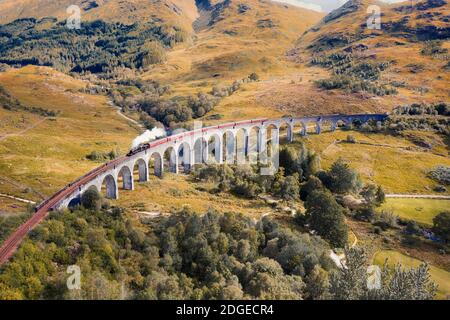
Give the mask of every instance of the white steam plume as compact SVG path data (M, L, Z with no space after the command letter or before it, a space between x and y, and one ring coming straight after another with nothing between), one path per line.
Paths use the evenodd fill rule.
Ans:
M167 134L165 130L161 128L153 128L151 131L147 130L141 135L135 138L132 143L132 148L136 148L137 147L141 144L152 141L159 138L167 136Z

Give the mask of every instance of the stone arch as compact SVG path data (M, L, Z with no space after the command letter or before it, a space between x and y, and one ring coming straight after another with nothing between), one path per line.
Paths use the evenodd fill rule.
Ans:
M208 155L208 160L212 161L218 164L222 163L223 159L222 158L222 140L219 135L219 134L216 133L211 135L208 139L208 147L207 145L208 151L207 149Z
M335 122L336 124L336 128L343 128L348 126L346 125L348 125L346 120L344 119L339 119Z
M137 174L138 180L136 181L140 182L144 182L148 181L148 171L147 164L145 160L141 158L140 158L136 160L133 166L133 176L136 176Z
M244 128L240 128L240 129L236 131L235 135L236 151L236 160L238 164L242 164L247 162L248 148L249 141L248 143L249 135L248 130Z
M236 150L236 143L235 134L231 131L226 131L223 135L223 140L222 138L223 144L223 151L224 159L225 163L230 164L234 164L235 160Z
M304 122L304 123L306 130L307 135L310 134L317 134L318 130L319 121L313 119L309 119Z
M201 137L195 140L193 151L194 155L193 164L199 164L206 163L208 160L208 153L207 142L204 137Z
M102 190L104 185L105 186L106 194L106 198L111 199L118 199L118 191L116 179L110 174L109 174L105 176L102 182Z
M322 120L321 125L321 132L325 132L326 131L331 132L335 131L335 125L333 121L332 120L326 119L327 120Z
M122 183L122 189L127 190L132 190L134 189L132 172L128 166L124 165L119 171L118 176L118 184L119 186L121 181Z
M261 140L263 139L262 134L261 128L258 126L254 126L248 130L248 159L250 164L254 164L258 162L258 155L261 149L260 144L261 146Z
M186 173L190 172L192 161L192 151L190 146L188 142L183 142L178 148L178 157L179 161L178 163L181 167L183 172Z
M268 158L272 156L273 146L275 146L279 144L279 127L274 124L269 124L266 128L267 145L266 146L267 154Z
M298 122L299 134L302 136L306 136L307 134L307 123L303 121L299 121L301 122Z
M76 197L71 200L70 201L68 204L68 208L71 209L81 205L81 195L80 195Z
M294 125L293 122L290 121L290 119L286 119L286 121L281 122L279 129L279 135L280 139L286 139L287 142L292 142L294 137L293 134Z
M163 165L164 165L162 157L160 153L159 152L155 152L150 156L149 160L149 164L150 172L151 172L153 168L154 175L158 177L162 177L163 173Z
M169 147L164 151L163 158L164 164L163 168L167 167L169 172L174 173L178 173L178 160L177 153L174 148L175 147Z

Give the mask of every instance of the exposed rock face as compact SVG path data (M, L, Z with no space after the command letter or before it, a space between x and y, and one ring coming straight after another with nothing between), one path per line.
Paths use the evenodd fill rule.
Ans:
M344 5L328 14L328 15L324 17L323 21L326 23L328 22L339 18L350 13L356 12L361 6L362 5L361 0L351 0L347 2Z
M241 14L245 13L251 9L250 6L246 5L247 4L240 3L238 6L238 12Z
M210 0L195 0L196 4L199 10L210 10L212 6Z
M418 10L423 11L435 8L441 7L447 4L447 0L426 0L414 6L414 7L410 5L406 5L400 6L394 9L394 10L399 12L410 13L414 11L414 10Z
M87 0L82 2L82 6L83 10L88 11L95 8L99 7L99 4L94 0Z
M441 7L447 4L447 1L445 0L428 0L421 3L417 4L416 9L421 10L427 10L429 9Z

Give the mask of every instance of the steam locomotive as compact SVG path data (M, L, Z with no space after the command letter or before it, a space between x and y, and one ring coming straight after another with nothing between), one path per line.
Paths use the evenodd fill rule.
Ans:
M150 143L145 143L138 145L138 146L131 149L127 155L127 157L130 157L136 154L146 150L150 148Z
M257 120L253 120L238 122L230 123L223 125L216 126L212 127L199 129L194 131L190 131L183 134L178 135L170 136L172 133L168 132L169 136L168 137L150 142L143 143L131 149L127 156L130 157L136 154L155 147L165 143L167 143L173 140L175 142L180 138L187 136L193 136L198 133L205 133L210 130L217 129L222 129L230 127L234 128L239 125L251 124L256 123L260 123L264 124L268 119L259 119Z

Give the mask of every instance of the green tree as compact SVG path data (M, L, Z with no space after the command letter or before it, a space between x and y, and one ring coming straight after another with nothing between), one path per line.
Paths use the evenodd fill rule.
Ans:
M100 210L102 203L102 198L99 192L95 188L91 188L86 191L83 194L81 198L81 203L84 208L97 211Z
M296 174L289 176L285 178L281 185L281 187L280 194L283 199L288 200L298 200L299 198L300 188L299 177L298 173L294 173Z
M345 267L340 268L331 274L330 281L330 292L333 299L340 300L355 300L364 299L367 295L368 288L367 287L367 256L365 251L360 248L345 249Z
M307 182L302 185L300 191L300 196L301 200L306 201L307 197L314 191L317 190L321 190L323 189L323 185L320 179L319 179L315 176L310 176L310 177L307 181Z
M317 265L316 265L310 274L306 277L305 281L306 287L306 292L307 294L306 298L310 300L322 300L328 298L329 286L329 278L328 274L324 269Z
M330 190L336 193L342 194L357 191L361 184L358 174L346 163L342 159L338 159L332 166L329 172L330 180Z
M433 227L432 229L434 233L447 243L449 243L450 241L450 211L446 211L441 213L440 213L436 216L433 219Z
M331 274L330 281L330 293L332 299L341 300L365 300L369 299L384 300L429 300L433 299L436 293L436 285L430 280L429 267L424 263L417 268L405 269L398 265L392 270L385 264L380 273L380 288L369 289L368 284L369 273L367 271L368 261L366 252L361 248L345 249L345 267L340 268Z
M288 176L300 171L301 171L301 163L299 163L299 156L297 151L292 147L289 146L281 148L281 149L279 153L279 165L285 169L285 174ZM302 172L299 173L302 174Z
M319 235L330 242L333 246L342 248L346 245L348 237L348 229L345 223L344 209L337 203L332 194L327 191L317 190L319 191L313 191L309 196L305 204L307 218L310 225Z

